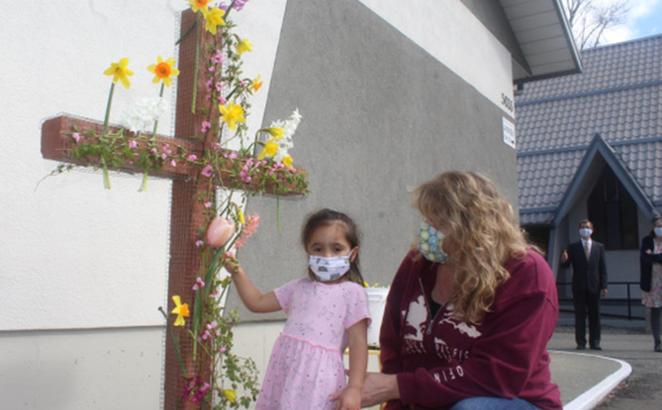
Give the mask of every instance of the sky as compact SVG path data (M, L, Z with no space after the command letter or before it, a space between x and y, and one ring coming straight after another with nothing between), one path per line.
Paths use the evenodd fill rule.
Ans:
M604 38L601 44L609 44L658 34L662 34L662 0L629 0L632 6L623 24L614 27L604 34ZM612 3L619 0L597 0L603 3Z

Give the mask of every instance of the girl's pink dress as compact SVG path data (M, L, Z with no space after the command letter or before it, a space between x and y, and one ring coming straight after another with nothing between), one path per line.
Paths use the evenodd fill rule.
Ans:
M329 400L329 396L346 385L342 353L347 345L347 329L361 320L369 318L367 296L363 287L353 282L347 281L335 284L326 284L303 278L289 282L274 291L282 310L287 314L287 321L284 329L274 345L259 397L256 404L256 410L313 410L336 409L337 403Z

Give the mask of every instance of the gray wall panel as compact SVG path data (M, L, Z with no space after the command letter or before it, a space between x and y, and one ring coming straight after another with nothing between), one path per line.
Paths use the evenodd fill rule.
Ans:
M445 66L357 1L289 0L266 109L265 122L288 116L294 107L299 107L303 118L296 135L293 155L296 165L304 167L310 174L310 194L303 199L289 198L255 197L248 199L248 213L259 212L263 226L239 255L246 269L260 289L267 290L305 274L307 260L299 243L300 229L306 214L323 206L345 211L354 217L363 231L362 260L363 273L368 281L388 284L411 242L420 218L411 207L408 189L445 170L460 169L480 171L497 181L506 195L516 204L517 196L515 151L502 143L502 111ZM244 320L273 318L278 316L250 316L241 309ZM228 302L231 307L240 303L233 289ZM280 230L276 222L278 204L280 209Z

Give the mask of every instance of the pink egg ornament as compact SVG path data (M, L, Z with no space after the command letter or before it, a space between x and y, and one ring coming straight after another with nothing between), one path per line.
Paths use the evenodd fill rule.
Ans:
M218 248L226 244L235 232L235 224L225 218L216 216L211 222L208 227L206 235L208 245L214 248Z

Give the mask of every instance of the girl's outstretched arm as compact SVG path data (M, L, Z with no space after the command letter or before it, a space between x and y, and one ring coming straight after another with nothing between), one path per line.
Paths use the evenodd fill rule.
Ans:
M258 313L266 313L281 310L281 307L273 291L266 293L262 293L252 282L241 266L240 266L235 258L230 255L226 255L226 260L225 267L230 273L241 299L244 304L250 311Z

